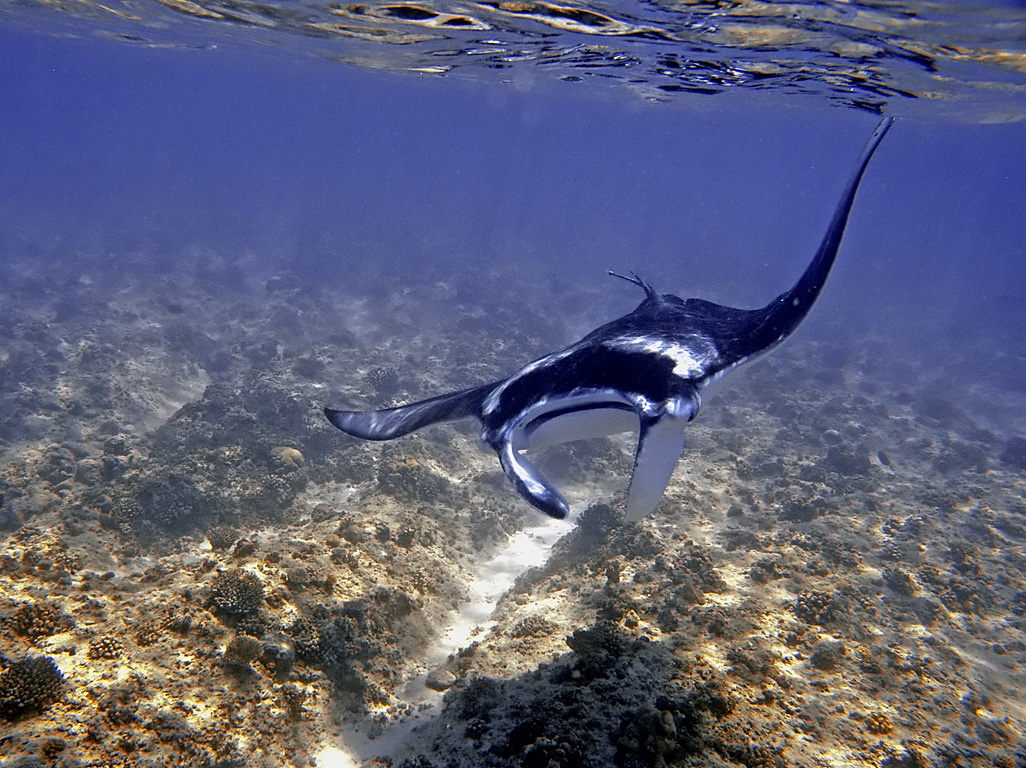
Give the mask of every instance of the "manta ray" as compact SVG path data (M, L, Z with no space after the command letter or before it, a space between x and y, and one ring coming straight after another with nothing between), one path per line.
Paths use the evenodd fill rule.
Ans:
M643 289L645 298L634 311L599 327L575 343L525 365L507 378L394 408L369 411L323 409L331 424L352 436L370 440L392 440L434 423L470 417L480 420L482 441L496 451L503 470L517 492L535 508L559 520L569 515L569 503L522 452L549 445L637 430L638 440L624 515L625 520L637 520L656 508L684 449L684 427L698 414L703 388L739 365L771 350L791 335L807 315L820 294L837 255L859 184L871 159L894 119L885 117L867 142L845 187L816 254L793 287L760 309L732 308L697 298L683 299L671 294L660 294L636 275L611 274Z

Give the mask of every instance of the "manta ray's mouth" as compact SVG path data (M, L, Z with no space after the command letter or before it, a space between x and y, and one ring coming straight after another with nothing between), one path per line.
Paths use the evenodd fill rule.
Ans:
M563 495L534 465L522 452L551 445L633 431L638 433L638 441L626 508L626 519L635 521L656 507L669 481L684 447L684 427L699 409L697 397L676 399L657 416L645 414L639 404L630 402L625 396L603 392L580 394L554 401L541 402L512 426L497 447L503 469L519 493L538 509L551 516L562 519L569 513L569 504Z
M639 429L639 420L633 405L621 396L606 392L591 392L550 400L541 400L510 425L500 437L496 448L504 471L519 493L539 510L552 517L563 519L568 515L570 507L564 496L534 465L522 452L528 450L635 430Z
M639 430L639 420L635 406L622 396L611 396L608 392L600 395L589 395L567 398L554 403L550 402L528 411L513 427L511 437L517 451L535 449L568 442L588 439Z

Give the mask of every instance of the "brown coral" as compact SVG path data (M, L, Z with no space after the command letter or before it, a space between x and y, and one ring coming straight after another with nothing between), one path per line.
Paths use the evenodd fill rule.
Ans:
M214 578L211 589L211 601L215 608L234 617L243 617L255 613L264 601L264 588L260 578L253 573L240 569L235 570L220 573Z
M872 712L865 718L866 730L874 734L881 735L889 733L893 730L893 723L890 717L886 713L880 712Z
M0 716L8 720L16 719L24 714L40 711L47 706L59 700L63 691L64 677L52 658L45 656L27 658L11 663L0 675Z
M161 630L150 622L142 622L136 629L134 637L137 644L142 647L146 647L154 644L159 641L161 634Z
M122 641L118 638L113 636L106 635L91 640L89 644L88 655L90 659L103 659L112 660L118 658L121 654L124 648Z
M810 624L826 624L837 619L840 613L841 605L836 595L814 590L809 590L800 594L795 601L792 609L797 618Z
M42 601L21 604L6 621L8 628L16 634L33 639L50 636L71 628L74 624L73 619L65 614L55 605Z

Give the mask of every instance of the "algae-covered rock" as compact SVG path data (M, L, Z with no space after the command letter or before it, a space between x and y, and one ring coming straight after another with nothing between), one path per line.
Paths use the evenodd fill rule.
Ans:
M179 535L194 529L215 516L217 512L217 500L203 493L192 479L183 475L172 474L161 478L145 481L136 494L138 509L136 522L149 523L164 531Z

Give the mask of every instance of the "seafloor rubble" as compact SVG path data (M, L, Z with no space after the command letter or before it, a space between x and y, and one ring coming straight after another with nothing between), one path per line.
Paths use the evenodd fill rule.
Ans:
M23 267L7 267L0 321L0 433L5 457L0 472L0 766L302 766L327 763L333 746L368 764L407 768L609 766L1026 766L1022 689L1026 688L1026 442L1021 419L1026 363L998 345L932 368L927 341L911 349L884 333L837 329L828 339L805 332L769 359L720 385L689 432L689 448L660 509L636 526L619 522L616 495L630 469L630 442L609 438L548 451L541 459L585 510L543 566L524 572L467 644L437 659L439 643L486 561L538 517L507 488L494 459L478 449L473 424L442 425L393 443L361 444L326 425L321 404L383 405L489 379L565 342L608 316L595 296L509 292L509 275L467 274L474 290L442 282L370 299L311 288L289 275L234 281L231 264L188 283L100 277L59 286ZM410 682L425 674L445 698L434 702Z

